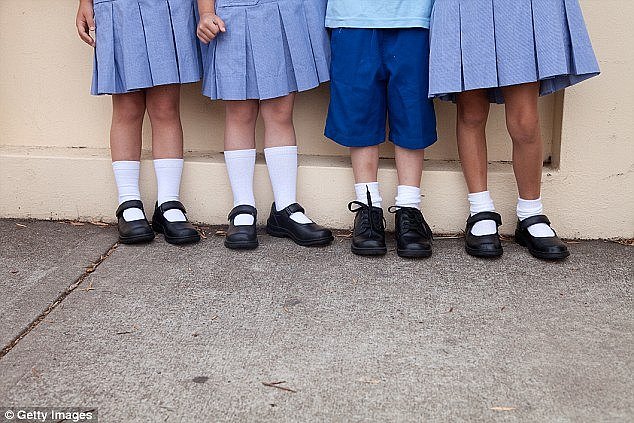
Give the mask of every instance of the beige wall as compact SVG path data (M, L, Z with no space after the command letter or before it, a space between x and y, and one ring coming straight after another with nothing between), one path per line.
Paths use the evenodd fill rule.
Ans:
M91 50L77 39L74 28L75 0L0 0L0 217L72 218L112 220L115 192L110 172L107 147L110 106L109 98L88 96L92 64ZM632 111L634 107L633 56L629 45L634 33L628 18L634 15L634 2L622 0L581 0L604 74L561 95L541 99L542 132L546 141L545 160L552 156L554 165L544 168L544 194L547 210L560 233L570 237L634 237L634 171ZM344 208L352 193L350 171L345 151L323 137L323 122L327 105L327 85L298 97L296 121L301 153L300 200L321 220L335 227L349 227L351 217ZM194 220L215 224L223 223L232 201L222 162L223 106L201 97L199 84L183 88L183 117L188 155L183 194ZM464 184L458 167L454 132L455 106L438 103L439 141L428 153L428 165L423 184L425 214L437 232L456 232L462 230L466 213ZM488 128L490 160L498 163L492 166L491 189L507 223L504 232L512 231L515 190L510 164L511 146L504 127L503 107L494 106ZM258 200L263 211L271 197L265 166L259 163L257 175ZM394 194L395 172L390 159L384 161L381 174L386 199ZM143 191L148 205L154 194L151 166L144 166ZM382 157L392 157L392 148L385 144ZM147 126L143 144L148 148L150 139ZM329 205L316 201L316 196L330 200Z

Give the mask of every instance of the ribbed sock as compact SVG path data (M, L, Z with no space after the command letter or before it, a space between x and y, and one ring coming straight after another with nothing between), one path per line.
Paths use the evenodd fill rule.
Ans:
M518 197L517 210L517 216L520 221L530 217L543 214L543 206L541 198L534 200L525 200ZM529 227L528 230L531 235L535 237L549 237L556 236L554 232L550 227L550 226L544 223L539 223Z
M408 207L413 208L420 209L421 199L421 192L420 187L401 185L397 186L397 195L395 199L395 205L401 207Z
M155 159L154 162L155 173L157 181L157 201L159 205L169 201L180 201L179 196L184 160L179 158L173 159ZM164 213L165 219L170 222L185 222L186 218L182 211L177 209L171 209Z
M234 207L240 205L249 205L255 207L255 201L253 187L253 182L256 158L256 149L246 149L240 150L225 151L224 156L233 195ZM245 225L251 225L255 222L253 216L246 214L240 214L234 218L234 225L238 226Z
M134 200L141 200L139 187L140 165L140 161L114 161L112 166L118 191L118 199L119 205L127 201ZM126 222L144 219L145 216L142 210L138 208L131 208L123 211L123 217Z
M468 194L468 200L470 204L470 215L472 216L481 212L495 212L495 207L489 191L485 191L481 192ZM497 225L495 221L491 220L486 220L475 223L470 233L476 236L481 236L493 234L497 233Z
M367 205L368 204L367 195L367 191L369 190L371 198L372 206L380 208L382 207L382 198L380 193L379 184L378 182L366 182L362 183L357 183L354 185L356 197L357 201Z
M264 152L275 200L275 206L278 212L296 202L296 192L298 168L298 153L297 146L281 146L279 147L264 148ZM289 217L296 222L302 224L313 223L304 213L296 212Z

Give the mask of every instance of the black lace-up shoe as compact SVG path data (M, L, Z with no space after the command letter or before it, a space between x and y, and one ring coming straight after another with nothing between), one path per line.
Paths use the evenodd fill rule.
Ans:
M227 248L234 249L253 249L257 248L259 244L257 236L256 221L257 223L257 211L255 207L248 205L238 205L231 210L228 217L230 223L227 232L224 244ZM241 225L235 226L234 220L237 216L243 214L247 214L253 216L254 221L252 225Z
M183 214L187 214L185 208L181 202L177 201L168 201L159 205L156 203L152 221L152 226L156 232L164 234L164 237L167 242L173 244L181 244L194 243L200 241L200 235L194 226L189 221L170 222L164 217L164 213L169 210L176 209L180 210Z
M124 211L131 208L137 208L144 212L143 205L140 200L130 200L122 203L118 208L116 212L116 216L118 219L119 242L126 244L132 244L150 242L155 238L155 234L146 218L140 220L126 221L123 216Z
M357 201L350 202L348 205L350 211L356 213L354 224L351 249L354 254L364 256L372 256L385 255L387 252L385 237L385 222L382 209L377 207L372 206L371 196L369 190L367 192L367 204Z
M544 215L537 215L517 222L517 228L515 232L515 239L517 243L528 248L529 252L536 258L547 260L560 260L564 259L570 255L568 248L564 242L556 235L551 237L533 237L527 229L531 226L540 223L544 223L550 226L550 220Z
M275 237L290 238L297 244L301 246L312 247L325 246L330 244L334 238L331 231L313 222L309 223L299 223L294 221L290 216L295 213L299 212L304 213L305 211L299 204L294 203L279 211L276 210L275 203L273 203L271 209L270 215L267 221L267 225L266 230L268 234Z
M503 255L503 250L498 232L493 234L477 236L472 233L473 226L478 222L486 220L493 220L499 228L502 224L501 216L495 212L481 212L468 217L465 230L465 249L468 254L476 257L487 258L494 258Z
M432 256L432 242L433 238L431 230L425 220L421 211L417 208L393 206L388 209L388 211L395 214L395 235L397 243L397 253L400 257L407 258L423 258Z

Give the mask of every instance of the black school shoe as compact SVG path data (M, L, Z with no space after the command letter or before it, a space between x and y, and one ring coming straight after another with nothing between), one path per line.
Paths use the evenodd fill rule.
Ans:
M527 229L531 226L540 223L544 223L550 226L551 223L546 215L536 215L520 221L518 219L517 227L515 234L515 239L517 243L528 248L529 252L536 258L547 260L560 260L564 259L570 255L568 248L564 242L556 235L552 237L533 237Z
M372 206L371 197L369 191L367 193L368 205L358 201L349 202L348 206L349 210L356 214L354 221L351 250L354 254L362 256L374 256L385 255L387 252L385 237L385 220L383 216L383 209Z
M182 244L194 243L200 241L200 235L194 226L187 221L181 222L169 222L164 216L165 212L172 209L177 209L186 214L186 211L182 203L178 201L168 201L159 205L156 203L152 221L152 226L156 232L164 234L164 238L168 243L177 245Z
M502 220L500 214L493 212L482 212L474 214L467 219L465 231L465 249L468 254L476 257L485 258L494 258L502 256L503 249L497 228L495 234L477 236L472 233L473 226L478 222L486 220L491 220L495 222L497 227L502 225Z
M388 211L395 214L395 235L397 243L397 254L403 258L425 258L432 256L432 243L433 239L432 232L419 209L409 207L391 206Z
M256 226L257 218L257 211L255 207L248 205L238 205L232 209L228 216L229 222L229 226L224 243L226 248L241 250L239 249L249 250L257 248L259 244L257 236L257 230ZM253 216L254 222L252 225L243 225L235 226L234 221L237 216L243 214L248 214Z
M137 208L144 212L143 203L139 200L130 200L122 203L118 208L116 212L116 216L118 219L119 242L126 244L133 244L150 242L155 238L155 234L146 218L140 220L136 220L128 222L123 217L123 212L128 209L133 208Z
M266 231L270 236L285 238L289 238L297 244L301 246L313 247L329 245L334 239L332 232L328 229L313 223L302 224L294 221L289 217L294 213L299 212L304 213L305 210L298 204L294 203L279 211L276 210L275 203L273 203L271 209L270 215L267 221Z

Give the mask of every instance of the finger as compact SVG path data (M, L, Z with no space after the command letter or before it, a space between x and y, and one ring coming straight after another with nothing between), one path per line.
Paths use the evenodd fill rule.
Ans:
M87 19L87 23L90 31L95 31L96 27L94 17L94 15L90 14L86 17Z
M201 26L201 30L209 40L210 42L216 35L216 33L212 30L213 26L203 26L202 28Z
M202 31L203 30L199 28L197 31L197 35L198 37L203 43L207 44L212 40Z
M214 22L218 27L221 32L226 32L226 26L224 22L220 17L216 16L214 19Z
M77 24L77 28L79 36L84 42L92 46L94 43L94 41L88 32L87 26L85 22L78 22Z

